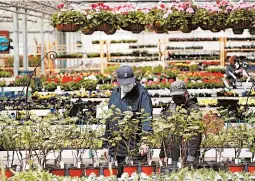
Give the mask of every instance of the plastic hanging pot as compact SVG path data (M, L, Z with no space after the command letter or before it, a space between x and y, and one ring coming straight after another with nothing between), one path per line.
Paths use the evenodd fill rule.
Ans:
M81 32L86 35L92 35L94 32L94 30L89 28L84 27L86 28L81 29Z
M155 172L155 166L146 165L148 166L144 165L142 165L141 167L141 171L147 175L150 175Z
M233 33L237 35L239 35L243 34L244 30L245 29L233 29Z
M130 177L132 174L133 173L138 171L138 167L136 166L124 166L123 172L126 173L128 173Z
M82 177L84 174L84 169L78 168L71 168L70 167L69 172L70 177Z
M229 165L229 171L233 173L238 172L243 172L244 170L244 165Z
M85 172L86 174L86 176L88 176L92 173L96 174L96 176L99 176L100 172L100 169L98 168L86 168Z
M248 165L248 172L251 173L255 173L255 165Z
M65 176L65 169L52 169L51 172L53 174L59 176Z
M118 173L118 168L112 168L112 174L111 174L109 169L107 168L103 168L103 173L105 177L107 177L113 175L117 175Z
M249 33L252 35L255 35L255 28L251 28L253 29L249 29Z

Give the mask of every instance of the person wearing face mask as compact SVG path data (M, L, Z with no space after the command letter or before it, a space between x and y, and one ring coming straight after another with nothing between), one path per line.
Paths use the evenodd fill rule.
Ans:
M199 110L199 108L197 104L197 98L193 98L189 95L186 84L184 81L178 80L171 84L170 91L172 97L173 103L169 108L171 111L175 111L178 105L185 109L189 112L193 110ZM180 153L179 143L181 142L181 138L172 137L170 132L169 139L170 140L165 140L164 143L166 146L167 157L170 157L170 154L172 159L172 163L176 163L179 161ZM191 139L191 140L188 144L188 150L186 162L190 163L194 163L197 159L199 155L199 149L201 142L202 136L203 135L199 134L198 135ZM162 146L160 154L160 158L163 159L165 155L164 156L164 151ZM168 116L169 116L169 112L163 112L163 115ZM172 142L169 141L172 140Z
M135 81L134 70L129 66L124 65L120 67L117 71L117 79L119 86L113 90L108 103L108 108L110 108L113 104L123 112L131 109L134 112L141 112L142 108L148 116L152 118L152 103L150 95L147 91L140 83ZM117 161L119 166L118 169L118 177L120 177L123 172L123 168L121 165L125 160L125 159L128 154L127 149L125 143L121 142L119 144L117 156ZM108 158L108 154L112 158L114 155L114 151L117 149L113 147L109 148L109 145L107 141L103 141L103 154L105 158ZM142 145L139 150L140 155L143 160L148 157L146 156L150 148L146 145ZM145 122L143 120L140 125L141 125L141 130L146 131L151 131L150 122L151 119L147 119L149 120ZM107 138L110 135L109 130L117 129L117 125L108 123L106 125L105 137ZM130 150L134 149L137 141L131 140L129 146Z

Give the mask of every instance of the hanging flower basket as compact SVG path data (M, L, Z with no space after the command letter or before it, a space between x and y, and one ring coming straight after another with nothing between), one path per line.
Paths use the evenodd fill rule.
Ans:
M233 33L237 35L239 35L243 34L244 30L245 29L233 29Z
M58 31L65 32L74 32L78 31L81 27L81 25L73 24L57 24L56 27Z
M122 26L121 29L126 31L130 31L130 29L127 25L126 27Z
M178 31L179 30L181 26L168 26L167 29L169 31Z
M239 21L238 23L234 24L233 24L232 28L235 29L247 29L251 28L251 21L245 20L247 21Z
M129 30L133 33L137 34L142 32L145 28L145 25L137 23L132 23L130 24L129 25Z
M165 30L165 26L164 25L160 25L162 24L158 21L154 21L153 26L152 24L152 28L155 32L160 34L168 32Z
M96 27L96 31L102 31L107 32L113 29L114 28L110 25L106 23L102 23L104 24L101 24Z
M117 29L113 28L112 29L108 31L103 31L106 33L104 34L110 35L114 35L112 34L116 33Z
M81 30L83 34L88 35L92 35L94 32L94 30L86 27L87 28L82 28Z

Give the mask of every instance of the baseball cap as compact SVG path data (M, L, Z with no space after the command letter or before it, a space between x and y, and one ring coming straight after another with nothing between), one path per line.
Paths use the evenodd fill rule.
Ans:
M178 95L182 95L187 91L187 87L185 82L180 80L178 80L176 81L172 83L171 82L170 91L171 96Z
M133 69L130 66L124 65L120 67L119 66L119 70L118 68L116 72L117 74L117 79L119 84L122 85L126 84L135 83L135 78Z

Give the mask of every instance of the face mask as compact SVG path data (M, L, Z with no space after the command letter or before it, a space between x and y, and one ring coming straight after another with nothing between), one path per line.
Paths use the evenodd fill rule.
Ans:
M183 95L179 96L173 96L172 99L176 105L181 105L186 103L186 97Z
M126 93L130 92L133 88L135 84L133 83L128 84L122 85L120 86L122 91Z

